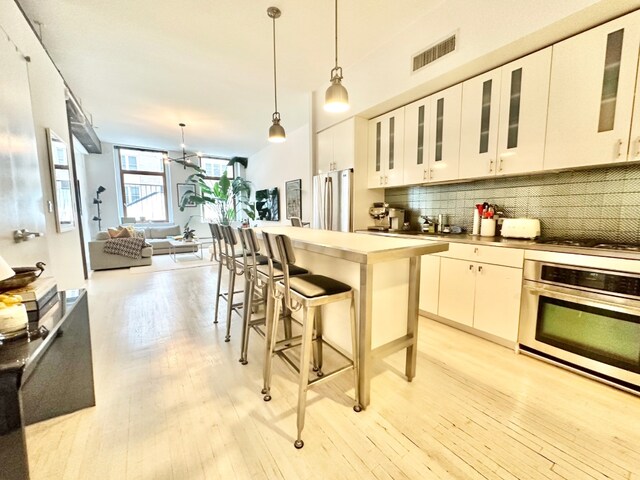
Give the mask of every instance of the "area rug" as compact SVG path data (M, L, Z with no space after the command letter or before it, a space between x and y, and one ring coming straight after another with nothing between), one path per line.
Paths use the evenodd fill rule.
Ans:
M217 262L211 262L207 251L202 260L192 254L179 254L175 257L177 261L175 263L170 255L157 255L152 257L152 265L146 266L130 267L128 271L132 274L152 273L157 272L191 268L210 267L216 265L217 267Z

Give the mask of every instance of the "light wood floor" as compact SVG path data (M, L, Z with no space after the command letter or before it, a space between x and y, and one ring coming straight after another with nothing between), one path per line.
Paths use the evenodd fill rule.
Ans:
M424 318L420 322L420 344L416 379L410 384L400 376L404 356L398 354L377 365L372 384L372 405L357 415L352 409L352 378L349 373L310 391L303 450L294 449L296 389L291 372L279 361L275 362L273 400L266 404L261 397L261 344L254 334L247 367L239 364L239 323L236 316L230 343L224 343L224 323L212 325L214 266L166 272L132 275L127 270L94 274L89 286L97 407L28 427L27 438L32 478L37 479L455 479L640 479L640 399Z

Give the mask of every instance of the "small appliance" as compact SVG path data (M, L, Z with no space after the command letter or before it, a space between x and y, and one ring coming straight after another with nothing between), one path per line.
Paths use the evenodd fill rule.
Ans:
M405 212L403 209L393 208L388 208L388 215L390 230L402 230L404 222Z
M541 231L539 219L521 218L512 219L510 218L504 218L502 223L501 236L507 238L533 239L540 236Z
M388 204L382 202L378 202L373 204L373 206L369 208L369 214L374 220L374 225L368 226L368 230L384 231L388 231L390 228L389 211Z

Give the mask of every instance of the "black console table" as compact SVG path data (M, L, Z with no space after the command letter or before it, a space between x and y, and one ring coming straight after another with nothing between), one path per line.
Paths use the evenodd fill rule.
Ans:
M70 290L58 293L59 300L56 306L36 322L29 323L29 337L10 340L0 346L0 480L29 479L28 458L24 426L95 405L91 343L87 295L85 290Z

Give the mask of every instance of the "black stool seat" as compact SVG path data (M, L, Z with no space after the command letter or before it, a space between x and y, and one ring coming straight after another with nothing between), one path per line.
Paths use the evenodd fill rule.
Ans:
M312 298L329 295L333 295L350 291L351 287L346 284L326 276L313 274L292 276L290 279L290 289L308 298ZM291 272L293 265L289 267Z

